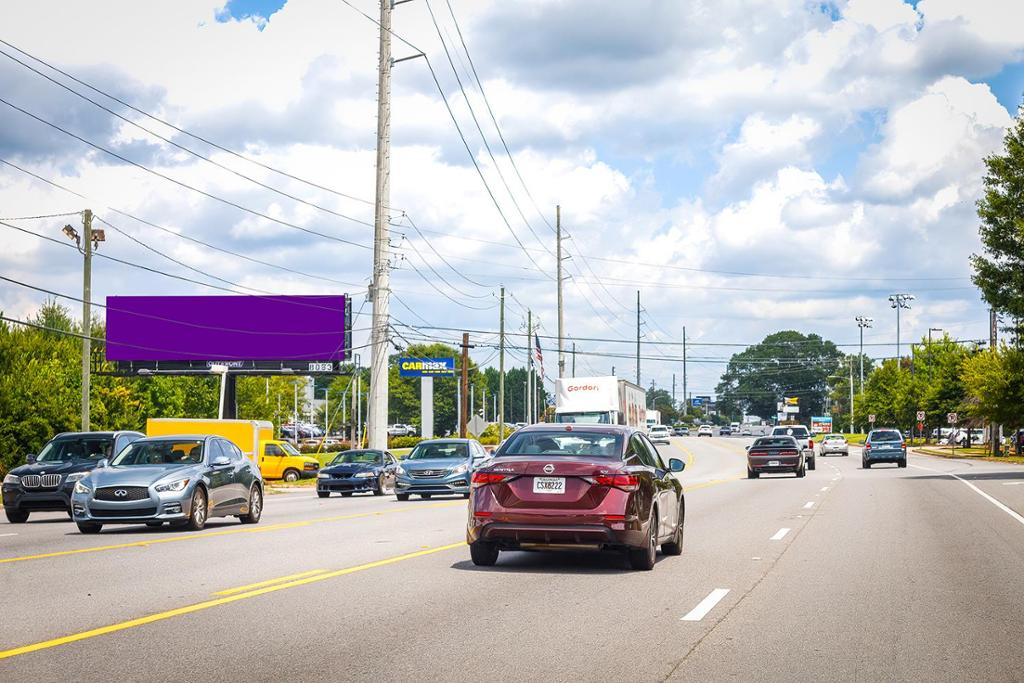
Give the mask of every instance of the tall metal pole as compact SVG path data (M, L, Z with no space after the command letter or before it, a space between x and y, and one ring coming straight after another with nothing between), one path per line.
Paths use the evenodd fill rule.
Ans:
M504 442L505 420L505 371L504 367L505 357L505 290L502 285L500 300L500 330L499 353L499 388L497 412L499 425L499 443Z
M293 401L294 399L292 424L293 428L293 442L297 447L299 438L298 433L298 379L293 384Z
M576 373L576 344L574 341L572 344L572 351L571 376L575 379Z
M533 386L533 377L532 324L532 310L528 309L527 312L528 317L527 324L527 344L526 344L528 363L527 372L527 395L525 408L526 414L525 422L532 425L533 406L532 408Z
M686 329L684 325L683 330L682 341L683 357L682 355L683 365L683 375L682 379L683 383L682 389L683 405L683 415L687 417L688 413L689 401L687 387L687 354L686 333Z
M637 313L636 336L636 384L641 387L640 341L641 315L640 290L637 290Z
M864 329L872 327L873 319L865 316L858 316L854 319L858 324L860 336L860 355L859 359L860 371L860 394L863 395L864 389L864 364L863 341Z
M390 200L390 99L392 62L391 49L391 22L392 0L381 0L380 9L378 104L375 210L372 297L371 354L368 418L369 448L382 449L387 447L386 428L389 392L387 338L389 323L389 303L390 289L387 250L389 243L389 221L386 213Z
M461 389L460 393L461 399L459 427L460 434L460 438L467 438L468 417L469 405L468 387L469 343L469 333L463 333L462 346L461 381Z
M562 239L560 219L560 205L556 205L556 243L557 299L558 355L558 377L564 377L565 366L564 347L564 315L563 294Z
M854 401L853 378L853 365L851 361L850 366L849 382L850 384L850 433L853 433L854 427Z
M83 326L81 378L81 431L90 431L90 397L91 373L91 264L93 240L92 227L93 214L90 209L85 209L83 222L84 226L83 302Z

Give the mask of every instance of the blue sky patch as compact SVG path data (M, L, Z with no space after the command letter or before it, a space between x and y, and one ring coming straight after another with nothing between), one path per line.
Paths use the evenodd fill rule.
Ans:
M1016 116L1018 109L1024 100L1024 63L1007 64L998 74L985 80L1000 103L1009 111L1011 115Z
M261 30L270 17L285 5L286 0L229 0L222 11L217 16L217 20L222 22L252 18L257 20Z

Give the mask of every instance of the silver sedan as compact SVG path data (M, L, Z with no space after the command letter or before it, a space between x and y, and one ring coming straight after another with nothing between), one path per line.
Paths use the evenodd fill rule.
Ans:
M828 434L823 437L820 448L822 456L831 455L849 456L849 446L845 437L840 434Z

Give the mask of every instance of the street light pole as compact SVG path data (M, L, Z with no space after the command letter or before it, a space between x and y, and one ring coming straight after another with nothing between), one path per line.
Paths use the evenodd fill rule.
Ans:
M861 316L857 316L855 319L858 324L860 335L860 350L859 354L860 368L860 394L863 394L864 388L863 345L864 329L872 327L873 319L869 317ZM852 379L851 381L851 392L852 390Z
M900 314L901 309L911 309L910 302L914 300L915 296L911 294L901 293L890 295L888 298L892 308L896 310L897 314L897 370L900 370L902 357L901 352L900 323L901 325Z

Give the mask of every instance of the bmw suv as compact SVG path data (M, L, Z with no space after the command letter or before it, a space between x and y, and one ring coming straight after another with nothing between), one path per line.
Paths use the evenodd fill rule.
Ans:
M27 455L28 464L14 468L3 479L2 490L4 511L10 523L25 523L33 511L66 511L71 517L71 497L76 482L86 477L101 460L111 458L126 446L145 435L132 431L110 432L78 432L58 434L45 445L38 455Z

